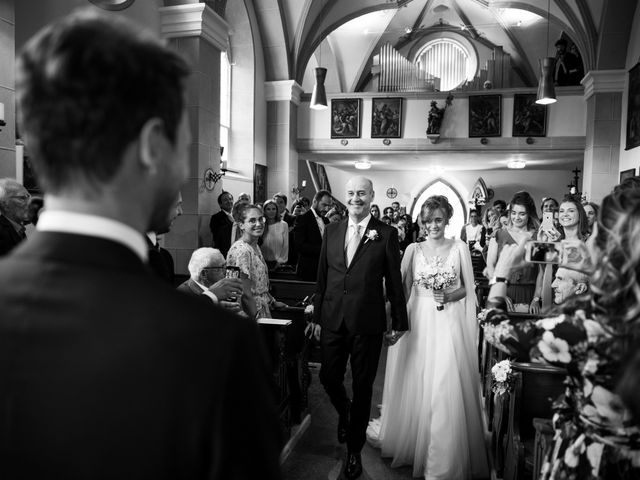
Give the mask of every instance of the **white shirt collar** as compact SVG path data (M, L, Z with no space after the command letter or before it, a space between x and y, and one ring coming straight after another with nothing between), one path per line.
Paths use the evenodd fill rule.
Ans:
M371 218L371 214L369 213L364 219L357 224L349 217L348 224L348 229L352 226L361 226L362 228L361 230L364 232Z
M91 236L105 239L121 243L133 251L144 263L148 260L148 249L143 235L133 228L121 222L104 217L88 214L57 210L44 210L40 216L36 228L39 231L57 232Z

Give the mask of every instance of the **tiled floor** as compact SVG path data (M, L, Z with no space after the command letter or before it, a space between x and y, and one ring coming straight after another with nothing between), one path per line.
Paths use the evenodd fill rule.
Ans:
M318 379L319 368L312 368L312 382L309 392L309 411L311 415L311 424L283 466L283 477L287 480L334 480L339 478L346 449L344 445L338 444L336 437L337 415ZM365 480L404 480L411 479L412 467L407 467L394 469L390 468L390 459L381 459L379 450L373 448L367 444L362 451L362 457L364 473L361 478ZM386 354L386 348L382 353L374 388L371 417L379 416L377 405L381 404ZM350 391L350 375L348 371L346 382L347 390Z

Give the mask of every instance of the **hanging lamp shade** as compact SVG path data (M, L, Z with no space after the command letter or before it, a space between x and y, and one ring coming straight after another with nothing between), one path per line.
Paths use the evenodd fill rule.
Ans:
M316 110L322 110L328 107L325 86L324 84L327 72L327 69L322 67L315 68L316 81L313 90L311 99L310 108Z
M555 59L552 57L548 57L539 59L539 63L541 72L538 86L536 104L547 105L556 102L556 98L553 75L555 68Z

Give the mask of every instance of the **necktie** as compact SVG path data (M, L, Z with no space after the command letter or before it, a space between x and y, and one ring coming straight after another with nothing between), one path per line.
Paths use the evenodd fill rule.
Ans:
M362 226L358 225L353 227L357 230L351 238L347 246L346 253L346 261L347 261L346 265L349 266L353 258L358 247L362 237L361 234L361 227Z

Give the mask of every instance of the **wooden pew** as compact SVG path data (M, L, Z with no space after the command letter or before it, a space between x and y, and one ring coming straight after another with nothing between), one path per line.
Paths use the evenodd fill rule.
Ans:
M515 384L513 392L509 396L509 410L507 434L504 456L505 460L503 480L514 480L532 478L533 471L535 430L533 422L535 418L549 419L552 415L551 404L564 390L564 380L566 376L566 370L541 364L512 362L515 378Z
M270 278L270 293L279 301L286 303L287 305L294 306L301 302L306 297L310 298L315 292L316 286L316 282L309 282L298 280L286 279Z

